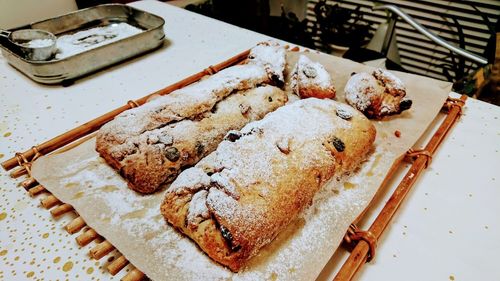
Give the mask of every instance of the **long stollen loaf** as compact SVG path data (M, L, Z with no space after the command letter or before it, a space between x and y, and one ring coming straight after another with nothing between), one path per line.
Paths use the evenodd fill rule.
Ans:
M307 206L311 203L314 195L324 184L334 176L352 171L365 159L373 144L376 132L372 123L364 116L349 106L330 100L322 100L310 98L287 105L269 114L263 119L249 124L239 131L231 131L214 152L210 154L193 167L182 172L168 189L161 207L161 212L168 222L196 242L203 251L214 260L228 267L233 271L239 271L250 258L257 254L260 248L269 243Z
M132 189L142 193L151 193L157 190L163 185L175 178L180 170L184 167L193 165L209 153L215 150L219 142L221 142L227 132L231 130L239 129L251 121L258 120L268 113L285 104L288 96L281 90L273 86L264 86L249 90L238 92L217 103L213 109L200 115L193 119L187 119L167 125L158 129L147 131L137 136L129 138L124 144L114 146L112 154L101 153L102 157L125 177Z
M276 88L266 87L246 93L240 92L264 85L282 84L283 73L285 66L285 50L280 46L268 43L262 43L252 49L251 56L244 65L236 65L225 69L196 83L175 91L168 95L159 97L139 107L123 112L99 130L96 137L96 150L105 159L107 163L120 172L128 182L130 188L142 193L151 193L172 180L183 167L193 165L204 156L214 150L228 130L239 129L247 123L261 118L267 113L286 103L285 94ZM231 102L224 100L231 98ZM233 94L239 97L232 98Z

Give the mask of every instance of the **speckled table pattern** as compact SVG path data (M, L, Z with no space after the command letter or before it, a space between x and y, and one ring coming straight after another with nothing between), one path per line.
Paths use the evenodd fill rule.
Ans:
M416 184L380 242L376 258L358 273L357 280L500 280L500 268L496 263L497 252L500 247L500 113L499 107L469 98L462 117L435 155L432 163ZM4 161L15 153L42 142L124 104L128 100L144 96L253 46L268 37L185 11L158 1L139 1L130 5L164 17L166 41L161 49L80 79L69 87L40 85L32 81L12 67L0 55L0 161ZM88 252L95 242L81 249L74 240L75 236L67 233L63 228L76 215L68 214L54 220L47 209L40 207L39 201L44 195L32 198L3 169L0 173L0 280L119 280L130 267L113 277L105 269L111 258L98 261L89 259ZM330 260L317 280L331 280L346 257L346 251L341 249ZM383 204L405 170L403 166L377 201ZM376 207L361 225L368 226L376 211ZM438 128L438 119L431 129Z

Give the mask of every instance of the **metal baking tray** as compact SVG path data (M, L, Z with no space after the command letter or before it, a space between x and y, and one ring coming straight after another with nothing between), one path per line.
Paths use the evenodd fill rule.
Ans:
M4 38L0 37L2 54L11 65L35 81L44 84L70 83L76 78L103 68L148 51L158 48L163 44L165 36L163 30L164 20L160 17L126 5L118 4L105 4L77 11L17 28L15 29L42 29L53 33L57 37L96 27L104 27L116 23L126 23L142 30L140 33L64 58L45 61L32 61L24 59L14 45Z

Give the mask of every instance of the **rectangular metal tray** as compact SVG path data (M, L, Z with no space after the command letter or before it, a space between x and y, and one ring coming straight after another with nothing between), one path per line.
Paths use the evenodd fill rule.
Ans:
M24 59L12 44L4 38L0 37L2 54L10 64L36 82L47 84L70 83L76 78L95 71L156 48L162 45L165 37L163 29L164 23L163 18L129 6L120 4L105 4L77 11L17 28L15 29L41 29L51 32L57 36L74 33L83 30L123 22L144 30L139 33L114 42L61 59L54 59L47 61L32 61Z

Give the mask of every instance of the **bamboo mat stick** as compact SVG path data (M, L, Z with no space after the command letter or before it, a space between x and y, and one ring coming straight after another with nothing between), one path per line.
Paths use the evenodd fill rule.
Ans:
M29 160L33 158L38 151L41 154L47 154L97 130L106 123L122 112L135 106L134 104L141 105L145 103L150 97L157 95L166 95L173 91L195 82L202 78L204 76L211 74L245 59L251 51L247 50L225 61L188 77L165 88L148 95L137 100L122 106L84 124L43 143L21 153L22 156ZM13 157L0 164L7 171L19 165L17 157ZM26 172L24 168L21 168L11 175L13 178L19 176Z
M64 214L73 210L73 206L72 206L69 204L64 204L60 205L51 210L50 211L51 215L55 218L56 218Z
M95 230L91 229L88 230L76 237L76 241L79 246L83 247L85 246L94 240L99 237L99 235Z
M36 185L38 186L33 187L28 190L28 192L31 197L33 197L45 191L46 191L45 187L41 185Z
M73 234L81 230L86 224L84 220L80 216L74 219L64 227L69 234Z
M37 181L33 178L31 177L26 180L24 180L21 184L24 188L28 190L29 189L37 183Z
M27 170L23 167L21 167L11 172L10 176L13 178L17 178L26 174L27 174ZM13 167L17 166L19 164L16 162ZM6 163L8 161L7 159Z
M104 241L98 244L93 248L90 251L90 256L95 259L98 260L100 259L115 249L114 247L109 241L105 240Z
M135 268L129 272L128 273L128 274L124 276L121 280L122 281L139 281L143 279L145 275L141 271L136 268Z
M41 200L41 204L44 208L49 209L61 203L61 201L53 195L48 195L48 196Z
M129 262L129 261L122 255L120 256L107 266L107 269L110 274L114 276L115 275L125 267Z
M378 240L388 225L411 188L426 167L429 159L424 155L419 155L413 163L408 171L386 204L370 227L368 231L372 233ZM367 260L369 252L369 245L365 240L360 240L357 244L346 261L341 268L334 279L336 281L344 281L351 280ZM462 109L458 106L452 106L447 116L424 149L433 155L436 150L458 118ZM466 96L462 96L460 100L465 103Z

